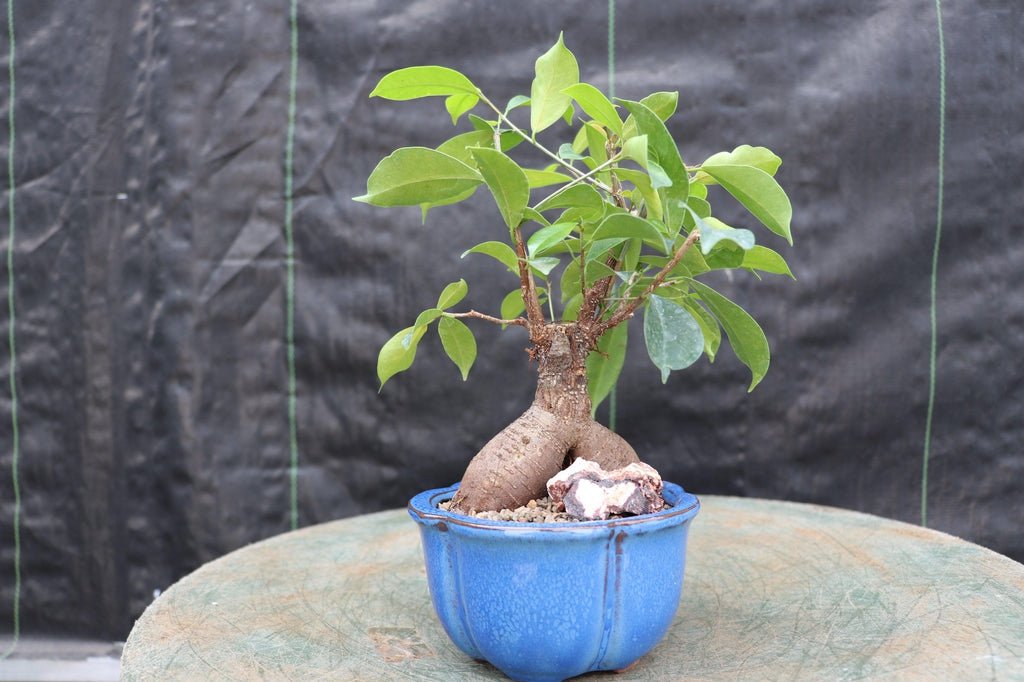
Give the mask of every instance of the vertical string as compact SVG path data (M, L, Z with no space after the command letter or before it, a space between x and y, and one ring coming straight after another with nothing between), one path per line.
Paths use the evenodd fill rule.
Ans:
M9 648L0 656L0 660L7 658L14 650L20 639L21 557L20 521L21 505L19 474L20 445L16 377L17 361L15 339L16 318L15 313L14 275L15 221L15 167L14 163L15 139L15 37L13 6L14 0L7 0L7 12L9 55L8 156L7 161L8 183L8 240L7 244L8 328L9 358L9 384L11 400L12 454L12 480L14 499L13 531L14 545L14 565L15 581L13 601L13 637Z
M615 0L609 0L608 5L608 90L609 98L614 98L615 92ZM612 385L608 398L609 411L608 420L608 429L616 432L617 416L617 382Z
M286 250L286 343L288 382L288 413L290 460L290 525L293 530L298 527L298 447L296 409L297 402L296 395L295 347L294 332L295 302L295 277L293 223L293 208L294 142L296 107L296 94L298 46L297 0L290 0L290 69L285 156L285 228Z
M941 0L935 0L939 56L939 120L937 208L935 234L930 283L930 329L929 382L928 403L925 429L921 484L921 526L927 526L928 471L930 456L932 426L935 400L937 341L937 276L943 218L942 217L944 193L944 162L946 103L946 60L942 20Z

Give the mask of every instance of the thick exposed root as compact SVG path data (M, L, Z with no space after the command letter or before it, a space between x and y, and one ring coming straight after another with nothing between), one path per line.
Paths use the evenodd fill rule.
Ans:
M622 437L595 421L591 421L583 423L578 437L573 445L571 454L573 459L581 458L596 462L605 470L619 469L640 460L633 448Z
M596 462L606 469L618 468L639 460L633 449L619 436L592 420L566 419L534 405L488 442L472 460L465 473L458 493L453 501L453 509L466 513L516 508L546 494L546 481L562 469L567 460L582 457Z

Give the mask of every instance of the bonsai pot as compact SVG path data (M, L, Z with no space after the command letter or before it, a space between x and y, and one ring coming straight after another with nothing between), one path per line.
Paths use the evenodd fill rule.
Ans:
M444 510L437 505L452 498L459 485L422 492L409 502L409 512L420 528L430 594L438 616L453 643L470 657L488 661L513 680L561 680L591 671L623 669L631 665L661 641L675 617L682 589L688 528L700 507L697 497L666 481L663 492L668 508L652 514L599 521L536 524L484 520Z

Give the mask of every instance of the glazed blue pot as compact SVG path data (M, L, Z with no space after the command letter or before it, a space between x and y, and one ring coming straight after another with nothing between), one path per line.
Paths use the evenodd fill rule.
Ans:
M484 520L438 509L438 504L453 497L459 485L422 492L409 502L409 512L420 528L430 594L436 611L449 637L467 655L490 662L512 679L524 681L562 680L591 671L623 669L631 665L662 640L673 620L682 590L688 528L700 507L698 499L675 484L665 482L663 494L670 507L653 514L611 520L572 523L532 524Z

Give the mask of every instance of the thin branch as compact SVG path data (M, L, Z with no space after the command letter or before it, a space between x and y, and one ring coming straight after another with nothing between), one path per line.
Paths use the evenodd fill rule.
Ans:
M522 226L518 226L513 230L513 235L520 277L520 287L529 324L529 329L532 337L539 332L545 321L532 274L529 268L525 244L522 234Z
M535 138L528 135L521 129L517 126L483 94L479 93L482 100L495 111L499 118L499 121L503 122L513 131L517 133L540 151L548 156L575 175L577 179L581 179L588 175L579 170L551 151L539 143ZM592 178L587 178L587 181L610 193L610 189L602 183Z
M528 321L524 318L520 317L512 319L502 319L485 314L474 310L460 313L450 313L446 312L442 314L447 317L458 318L471 318L478 319L502 325L515 325L525 327L529 326Z
M598 325L595 333L599 336L606 331L630 318L638 307L659 287L663 284L668 275L680 261L687 251L699 237L700 233L698 229L694 228L687 238L666 265L657 273L652 281L640 295L619 306L609 319Z

